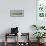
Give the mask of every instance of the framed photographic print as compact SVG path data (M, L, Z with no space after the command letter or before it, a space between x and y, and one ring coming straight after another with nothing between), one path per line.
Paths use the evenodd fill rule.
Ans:
M37 12L36 15L36 23L39 25L45 25L46 21L46 0L37 0L36 7Z
M10 16L13 17L24 17L24 10L10 10Z
M46 0L37 0L37 15L40 17L44 17L42 18L46 17Z

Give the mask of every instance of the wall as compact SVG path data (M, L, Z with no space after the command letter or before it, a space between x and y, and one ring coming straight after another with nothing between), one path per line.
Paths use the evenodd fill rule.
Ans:
M32 35L32 30L30 26L33 24L36 24L36 0L1 0L0 3L0 34L2 34L6 32L11 32L8 30L6 30L12 27L17 27L15 26L19 27L19 32L30 32L30 35ZM24 10L24 17L10 17L10 10L19 10L22 9Z

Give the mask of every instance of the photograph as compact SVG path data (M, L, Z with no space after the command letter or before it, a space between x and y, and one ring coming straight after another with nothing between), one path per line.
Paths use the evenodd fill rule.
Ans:
M24 17L24 10L10 10L10 16L13 17Z

